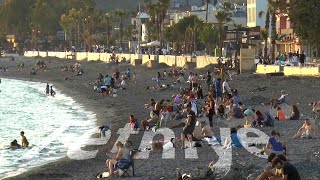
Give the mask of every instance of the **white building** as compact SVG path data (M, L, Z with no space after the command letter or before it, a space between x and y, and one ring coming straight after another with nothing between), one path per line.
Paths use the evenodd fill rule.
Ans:
M192 12L187 11L186 12L176 13L172 14L171 16L172 24L175 24L179 22L182 18L193 15L198 17L201 20L205 22L206 20L206 11L190 11ZM246 27L247 21L246 16L232 16L231 18L232 20L227 25L229 29L230 29L234 28L234 24L241 25L242 27ZM218 11L209 10L208 13L208 22L211 23L218 23L218 21L215 16L217 12Z
M258 27L256 26L264 27L266 18L265 17L265 13L267 12L267 8L268 4L267 0L247 0L247 26L250 27ZM263 17L259 17L260 12L264 12L262 16Z

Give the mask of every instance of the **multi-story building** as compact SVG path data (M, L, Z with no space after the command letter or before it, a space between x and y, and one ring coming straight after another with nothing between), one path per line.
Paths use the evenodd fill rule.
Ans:
M264 27L266 18L264 14L266 13L267 12L268 2L267 0L247 0L247 26L250 27L255 27L259 26L260 27ZM259 15L259 14L263 14L260 18Z

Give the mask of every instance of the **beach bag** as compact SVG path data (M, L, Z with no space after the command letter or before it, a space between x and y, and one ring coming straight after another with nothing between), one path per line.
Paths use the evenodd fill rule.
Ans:
M115 168L123 169L127 169L131 166L130 165L131 160L121 159L119 159L121 160L117 162L115 166L117 167Z

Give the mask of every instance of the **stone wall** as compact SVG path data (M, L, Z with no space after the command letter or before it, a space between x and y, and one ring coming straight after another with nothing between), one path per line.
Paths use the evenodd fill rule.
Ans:
M253 49L241 49L240 52L240 72L248 70L252 70L254 69L255 61L255 56L254 52L255 53Z

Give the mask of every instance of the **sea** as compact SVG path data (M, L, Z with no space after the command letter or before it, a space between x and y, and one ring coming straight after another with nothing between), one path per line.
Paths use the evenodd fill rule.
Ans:
M45 95L46 82L42 83L8 79L1 79L0 88L0 179L14 176L51 162L56 161L61 158L66 157L68 149L78 140L79 144L79 138L84 139L83 135L87 133L89 137L93 129L96 129L96 115L92 112L84 110L84 107L77 103L71 98L61 93L53 84L53 88L57 94L54 97ZM29 142L29 148L13 150L9 149L11 142L16 139L21 145L20 132L24 131L25 135Z

